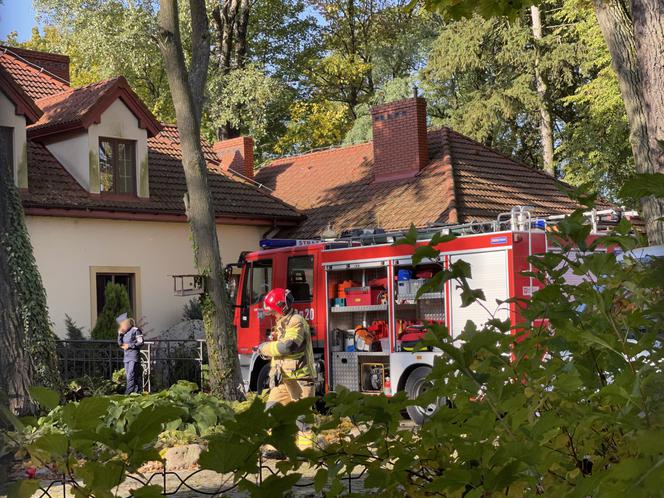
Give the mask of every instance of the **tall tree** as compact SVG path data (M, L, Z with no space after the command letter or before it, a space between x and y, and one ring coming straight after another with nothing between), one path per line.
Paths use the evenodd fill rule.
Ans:
M664 4L661 0L593 0L596 16L612 59L612 66L617 76L626 110L630 131L630 141L634 158L636 172L643 174L664 174L664 148L662 144L664 129L664 66L661 55L664 50ZM476 12L486 18L507 15L515 18L525 6L542 2L527 0L514 2L509 0L490 2L475 2L471 0L434 0L425 3L428 7L454 18L469 16ZM653 244L664 244L664 199L649 194L640 200L642 214L644 218L649 241Z
M55 337L50 324L46 302L46 295L36 263L25 223L23 209L18 191L15 185L11 156L11 134L1 133L0 138L0 352L0 391L7 399L12 412L23 415L33 412L36 406L31 399L28 389L33 385L42 385L50 387L59 387L59 373L55 348Z
M553 175L555 174L554 155L553 121L548 99L547 83L541 67L541 56L540 52L543 39L542 15L539 7L534 5L530 8L532 32L534 40L535 54L534 71L540 116L540 125L539 123L541 141L543 166L544 170Z
M188 68L185 59L180 30L178 0L160 0L160 9L158 15L158 40L164 63L175 110L182 152L182 159L187 185L187 193L184 200L191 231L196 269L204 278L206 292L204 298L203 313L210 368L210 382L212 391L224 399L234 400L243 398L242 381L238 357L235 331L233 326L230 299L226 290L215 220L215 214L208 185L207 167L201 146L201 121L210 52L210 37L205 0L189 0L191 23L190 33L191 51Z
M34 7L40 22L45 26L43 36L37 30L25 45L29 48L52 51L69 55L71 59L71 69L72 85L77 86L120 75L125 76L136 92L158 118L168 122L173 120L174 114L163 64L154 38L156 9L155 2L151 0L93 0L84 2L79 0L34 0Z

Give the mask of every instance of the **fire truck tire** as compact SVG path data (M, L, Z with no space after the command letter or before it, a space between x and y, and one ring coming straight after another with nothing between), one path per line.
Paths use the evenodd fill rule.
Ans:
M258 373L256 379L256 391L259 395L265 390L269 388L269 380L270 364L266 362L261 368Z
M404 389L410 399L415 399L421 394L432 387L431 381L426 378L431 371L431 367L427 366L419 366L412 371L407 377ZM426 422L429 418L439 407L440 403L432 403L425 406L408 406L407 411L408 415L416 424L421 425Z

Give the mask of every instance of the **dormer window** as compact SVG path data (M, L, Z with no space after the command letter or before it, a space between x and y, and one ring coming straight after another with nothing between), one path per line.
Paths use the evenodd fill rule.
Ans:
M100 193L128 194L132 195L136 195L136 145L135 141L103 137L99 139L99 161L100 183Z

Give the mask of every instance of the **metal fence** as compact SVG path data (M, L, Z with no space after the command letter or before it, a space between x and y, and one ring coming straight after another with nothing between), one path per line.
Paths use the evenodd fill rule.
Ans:
M156 340L146 341L141 352L141 363L143 375L143 387L147 392L168 388L179 380L187 380L195 383L201 388L205 386L205 375L207 360L207 352L204 340ZM124 368L123 359L123 351L114 340L58 340L56 346L60 370L63 380L68 381L85 377L107 379L112 379L113 373Z
M142 486L155 485L161 487L161 495L170 496L181 493L186 496L203 496L222 497L239 487L239 481L234 482L232 475L219 475L218 483L206 476L204 488L199 487L200 483L196 483L196 477L206 470L201 469L185 472L177 472L164 469L155 473L138 475L126 474L126 481ZM64 474L61 478L53 480L45 486L41 486L33 498L65 498L76 495L71 488L81 484ZM258 451L258 472L251 475L247 474L242 477L259 485L263 484L264 479L272 475L278 475L278 471L267 463ZM363 479L366 472L366 466L346 474L342 480L346 484L348 494L364 490ZM315 484L313 478L305 478L294 484L292 488L313 488ZM320 496L325 496L324 490Z

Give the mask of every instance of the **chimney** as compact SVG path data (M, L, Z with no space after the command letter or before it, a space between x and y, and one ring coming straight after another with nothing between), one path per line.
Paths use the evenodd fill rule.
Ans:
M426 100L415 95L414 97L377 106L371 109L373 132L374 170L374 181L378 182L408 178L414 176L428 164L428 153L426 111Z
M68 56L64 55L37 51L13 47L5 47L9 50L27 61L34 66L42 68L55 75L62 80L69 84L70 80L70 60Z
M213 145L213 149L220 161L222 168L227 171L229 170L248 178L253 179L254 171L254 143L252 137L243 136L235 138L217 142Z

